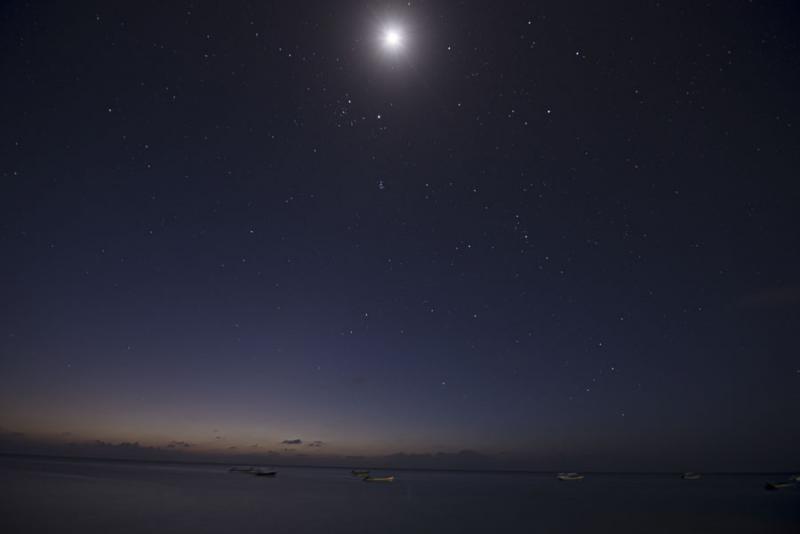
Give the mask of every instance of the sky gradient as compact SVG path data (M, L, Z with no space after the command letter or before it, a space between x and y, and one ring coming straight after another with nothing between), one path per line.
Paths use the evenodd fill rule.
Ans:
M461 464L561 469L564 462L594 468L790 469L798 467L800 372L796 335L800 322L800 186L798 8L787 3L755 2L577 4L556 2L308 2L283 3L90 2L41 5L11 2L1 7L0 168L0 451L92 451L109 444L137 443L154 456L275 453L339 462L358 457L476 451ZM380 38L388 25L403 31L402 47L388 51Z

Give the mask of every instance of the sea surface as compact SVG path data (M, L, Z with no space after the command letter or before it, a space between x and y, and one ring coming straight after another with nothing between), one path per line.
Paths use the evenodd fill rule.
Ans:
M149 463L91 460L74 460L0 456L0 532L8 534L20 532L55 533L375 533L470 533L474 532L545 533L609 532L620 533L800 533L800 487L774 492L764 491L764 482L781 477L766 475L708 475L695 482L668 475L590 474L580 482L560 482L551 474L411 471L397 471L394 484L366 483L354 478L347 469L279 467L276 479L229 472L224 465Z

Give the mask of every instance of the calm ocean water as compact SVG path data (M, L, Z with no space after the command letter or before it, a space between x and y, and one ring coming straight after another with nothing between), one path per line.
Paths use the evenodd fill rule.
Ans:
M625 533L800 533L800 487L769 493L762 487L772 477L761 475L709 475L698 481L684 481L674 476L648 475L590 475L580 482L559 482L551 475L399 471L393 484L368 484L353 478L346 469L306 468L281 468L275 479L228 472L225 466L0 457L0 533L49 532L113 533L146 532L191 533L346 533L413 533L518 532L535 533L602 532Z

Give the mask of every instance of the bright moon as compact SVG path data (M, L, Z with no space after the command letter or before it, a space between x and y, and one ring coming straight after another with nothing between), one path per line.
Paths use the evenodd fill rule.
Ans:
M390 50L398 50L402 46L403 42L403 36L401 32L398 28L388 28L384 31L383 38L383 42L385 47Z

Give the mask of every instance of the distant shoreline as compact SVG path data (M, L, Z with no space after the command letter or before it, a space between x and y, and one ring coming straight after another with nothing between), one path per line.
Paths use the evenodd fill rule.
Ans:
M361 465L322 465L267 463L263 464L256 462L242 462L241 465L268 466L291 468L322 469L367 469L379 471L429 472L479 474L536 475L555 475L563 470L493 469L435 468L426 468ZM240 465L236 462L169 460L83 456L70 456L5 452L0 452L0 458L10 458L77 461L94 461L120 463L196 465L227 467L233 465ZM705 476L767 476L790 475L800 472L800 468L796 470L770 471L698 471ZM681 474L681 471L601 471L585 470L580 473L600 476L613 475L640 476L672 476Z

